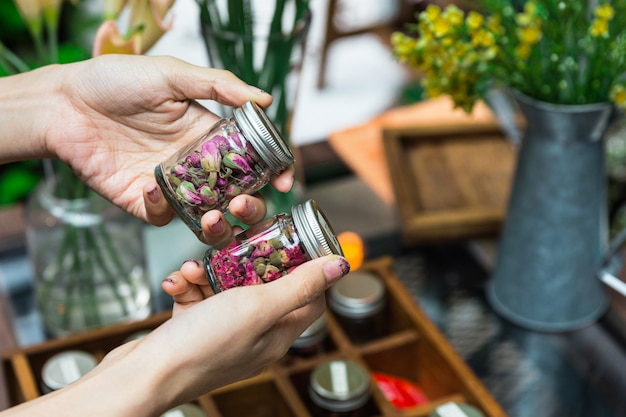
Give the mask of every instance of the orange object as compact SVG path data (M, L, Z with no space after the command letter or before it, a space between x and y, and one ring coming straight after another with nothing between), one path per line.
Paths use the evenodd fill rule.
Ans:
M365 255L365 247L362 239L356 232L346 231L337 235L337 238L342 249L344 256L350 264L350 269L354 271L361 267L364 261Z

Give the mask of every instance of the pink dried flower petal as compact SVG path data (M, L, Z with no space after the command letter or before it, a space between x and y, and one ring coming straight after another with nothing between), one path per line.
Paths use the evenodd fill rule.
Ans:
M252 260L253 259L260 257L268 257L274 250L273 246L267 241L262 241L258 243L250 256Z

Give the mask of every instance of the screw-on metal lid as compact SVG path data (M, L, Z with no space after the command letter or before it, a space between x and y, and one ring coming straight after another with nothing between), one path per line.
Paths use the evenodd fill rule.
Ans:
M44 363L41 374L42 381L46 388L53 391L60 389L74 382L97 366L97 360L93 355L87 352L78 350L71 350L62 352L53 356Z
M336 313L345 317L352 318L364 318L372 315L382 310L385 304L385 296L386 290L380 278L373 273L361 270L357 270L349 273L330 288L328 303L330 308Z
M267 164L269 168L273 173L278 174L294 162L294 156L284 139L270 119L260 107L252 101L248 101L242 107L234 109L233 115L244 135L251 143L259 155Z
M310 378L309 393L312 401L320 407L333 412L342 412L355 410L363 406L368 400L370 396L370 377L366 369L357 363L347 360L332 360L318 365L313 371Z
M312 258L316 258L332 254L337 254L343 256L341 247L330 224L322 211L314 200L309 200L304 203L292 207L292 216L294 223L307 252Z

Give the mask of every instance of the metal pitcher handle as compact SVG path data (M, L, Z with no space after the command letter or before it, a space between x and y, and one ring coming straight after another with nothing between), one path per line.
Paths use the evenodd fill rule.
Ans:
M622 296L626 296L626 282L622 281L615 275L622 263L622 261L618 259L618 252L626 240L626 228L624 228L614 237L610 243L608 250L597 277L605 284L622 295Z

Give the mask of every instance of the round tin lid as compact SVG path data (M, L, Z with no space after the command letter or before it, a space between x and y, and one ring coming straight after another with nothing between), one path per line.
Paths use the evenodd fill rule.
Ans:
M313 402L324 409L337 412L349 411L357 409L364 405L370 397L370 377L366 369L357 363L347 360L332 360L318 365L313 371L310 378L309 393Z
M207 414L201 408L194 404L190 403L186 403L165 412L161 417L207 417Z
M294 162L294 157L292 152L286 142L270 119L260 107L252 101L248 101L242 107L234 109L233 115L237 123L243 132L244 136L250 141L261 158L266 162L273 173L278 174Z
M475 407L468 404L458 403L453 402L449 402L441 405L436 408L428 417L486 417L483 413Z
M341 247L330 224L322 211L314 200L309 200L301 204L297 205L292 208L292 216L295 226L299 233L306 250L312 258L316 258L332 254L343 255Z
M329 291L328 305L335 312L340 315L351 318L362 318L370 316L377 313L382 310L385 304L385 295L386 291L382 280L376 275L370 272L361 270L357 270L349 273L331 287Z
M46 387L52 390L58 390L74 382L97 366L97 361L95 357L88 352L76 350L62 352L53 356L44 363L41 375L42 381Z

